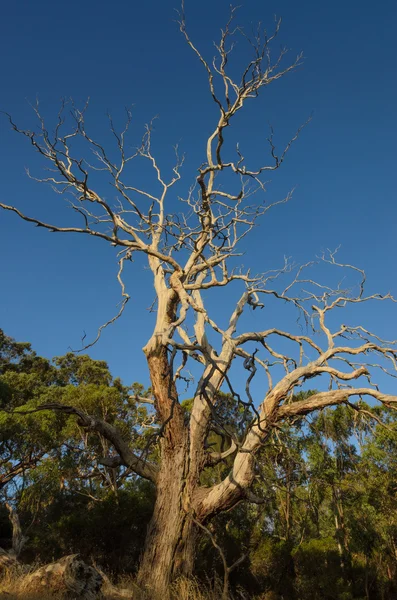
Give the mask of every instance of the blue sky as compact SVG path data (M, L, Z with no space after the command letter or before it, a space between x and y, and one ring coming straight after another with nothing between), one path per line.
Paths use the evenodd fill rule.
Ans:
M302 263L310 260L323 249L341 244L340 258L367 269L370 292L397 292L396 268L397 234L396 179L395 175L397 83L396 79L395 2L385 0L380 7L369 1L304 2L247 0L239 12L239 22L247 28L259 21L271 28L274 13L284 18L279 43L291 48L291 58L303 50L305 63L294 73L268 88L257 101L251 103L228 133L232 142L240 141L255 164L267 151L264 141L270 124L281 147L313 111L313 120L303 132L269 186L268 201L279 199L296 186L293 201L270 212L244 245L244 264L258 271L281 265L285 254ZM121 125L124 106L133 106L132 143L138 143L143 124L158 115L153 145L159 161L169 168L173 144L177 143L186 154L184 178L178 193L186 192L203 157L206 138L217 117L207 89L204 71L181 37L175 22L177 0L101 3L90 1L59 3L42 0L35 2L16 0L3 5L0 29L0 109L11 112L22 127L33 127L34 116L26 100L40 100L43 113L50 121L55 118L61 97L73 97L78 104L91 97L88 123L95 137L108 140L106 112L110 111ZM119 298L114 251L103 242L89 238L52 234L19 221L15 215L0 213L0 262L1 268L0 325L10 336L31 342L39 353L50 357L78 347L84 331L92 338L98 325L114 315ZM147 310L152 298L150 275L139 260L132 265L127 277L131 299L123 319L107 330L90 354L108 361L114 375L128 382L138 380L147 383L144 358L140 350L150 335L151 316ZM50 190L26 178L25 166L39 176L41 163L26 142L12 132L5 118L0 119L0 151L1 157L0 202L17 205L29 215L50 216L55 223L66 224L70 214ZM187 24L191 37L209 59L213 54L213 43L228 14L229 1L186 0ZM396 307L376 304L360 312L359 319L386 337L396 337ZM258 327L272 323L270 311L261 311ZM222 296L216 296L214 315L221 317ZM244 47L240 43L235 52L236 63ZM257 324L252 313L251 328Z

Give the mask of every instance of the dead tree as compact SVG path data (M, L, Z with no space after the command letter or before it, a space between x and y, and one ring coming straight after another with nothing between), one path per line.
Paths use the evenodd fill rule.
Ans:
M27 537L23 535L18 514L14 508L10 503L6 502L5 505L8 511L10 520L12 527L12 546L10 550L6 551L0 547L0 568L10 568L14 566L18 563L18 559L21 552L28 539Z
M124 269L134 254L145 254L153 276L157 314L154 328L144 348L152 385L154 409L159 426L152 438L160 450L160 464L150 464L145 453L136 456L116 428L74 407L56 404L38 406L37 410L58 410L74 414L83 428L97 432L109 441L115 452L102 459L106 465L124 465L156 486L157 496L139 574L139 582L162 594L175 576L192 573L197 523L203 524L243 500L257 501L250 489L256 477L255 456L275 428L285 421L294 421L324 407L345 404L360 407L361 398L370 397L392 407L397 401L397 396L381 393L371 376L379 371L396 377L396 341L384 341L363 326L335 325L342 308L367 302L393 300L390 295L365 294L365 271L339 261L334 251L322 255L316 262L357 276L357 286L326 285L308 275L312 262L295 269L288 259L282 267L256 276L248 270L234 268L241 242L271 207L259 198L265 191L264 177L281 166L292 144L298 139L300 128L281 153L277 151L272 131L268 137L269 162L255 167L247 166L241 147L226 147L228 128L235 116L269 86L295 69L301 63L301 55L284 67L285 49L274 60L269 49L281 26L278 21L272 36L260 30L251 37L234 24L234 9L216 47L218 55L209 63L187 33L182 5L180 31L208 75L209 92L220 114L204 147L204 157L193 186L179 199L183 208L179 214L170 212L170 196L180 178L184 158L177 153L172 175L167 178L152 150L152 126L147 125L141 144L131 153L126 142L132 115L128 109L125 129L119 133L109 118L119 158L93 138L85 127L85 111L72 104L70 115L63 103L53 135L47 127L37 105L34 109L39 123L38 132L21 129L10 115L9 120L14 131L26 139L50 169L47 177L40 179L68 200L81 220L81 225L56 225L22 213L15 205L0 204L2 208L37 226L55 233L74 233L99 238L119 249L118 279L123 298L119 318L129 298L123 279ZM263 330L241 332L244 312L262 307L253 314L272 316L266 305L273 300L292 307L301 314L303 326L285 330L270 326ZM218 410L219 390L223 389L244 408L238 436L225 428ZM210 291L221 287L239 295L225 327L216 322L211 313ZM201 372L196 380L192 409L188 419L181 407L179 385L191 363ZM136 185L127 172L131 161L146 161L151 165L158 192ZM229 473L221 483L206 488L199 481L205 466L227 459L234 459ZM231 50L236 36L244 39L253 54L238 77L233 74ZM95 173L98 169L108 176L117 199L110 202L95 185ZM211 431L222 431L227 442L224 452L212 454L205 443ZM233 384L235 364L243 364L248 375L244 395L236 393ZM294 401L297 392L309 378L320 391L305 400ZM264 372L267 382L259 398L250 385L259 369ZM94 159L73 153L73 143L78 140L94 153ZM274 204L288 202L290 194Z

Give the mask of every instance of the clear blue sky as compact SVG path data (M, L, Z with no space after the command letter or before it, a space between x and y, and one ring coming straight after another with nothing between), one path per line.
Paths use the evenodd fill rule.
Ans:
M264 142L269 124L273 124L277 141L283 145L313 110L314 117L269 187L269 201L281 197L296 185L293 203L275 209L246 243L244 263L257 271L280 265L285 254L305 263L325 248L342 244L341 258L367 269L370 291L397 292L396 267L397 246L396 153L396 4L391 0L377 4L364 0L324 2L283 0L265 2L246 0L240 11L240 22L247 27L259 20L271 27L274 13L284 18L279 41L291 48L291 57L304 50L304 66L267 90L256 103L252 103L228 135L247 146L254 162L267 151ZM133 144L138 142L142 125L158 114L154 144L159 162L169 165L171 146L176 143L187 153L185 190L189 187L195 170L204 159L205 138L214 122L214 107L207 90L204 72L178 32L174 12L179 0L99 3L91 0L60 2L16 0L3 4L0 31L0 108L13 114L22 127L32 127L35 119L26 101L39 97L44 114L54 118L61 98L71 96L79 103L90 97L89 125L95 137L106 139L107 109L121 122L123 106L134 104ZM83 330L92 337L97 326L113 315L119 298L114 252L104 242L79 236L57 235L32 227L11 214L0 213L0 260L1 266L0 325L10 336L31 342L38 352L49 357L66 352L69 346L78 347ZM122 320L106 331L91 355L108 361L115 376L121 376L126 383L136 379L148 383L141 349L150 334L150 316L146 310L152 299L150 276L139 261L131 266L127 279L132 299ZM40 175L40 163L25 141L11 132L6 119L0 119L0 201L21 207L26 213L43 217L48 213L58 224L65 224L69 214L51 190L27 180L25 166ZM209 58L213 53L212 44L228 13L228 0L186 0L187 22L191 37ZM396 337L396 307L375 305L360 315L369 326L377 327L383 335ZM272 317L263 311L261 318L269 324Z

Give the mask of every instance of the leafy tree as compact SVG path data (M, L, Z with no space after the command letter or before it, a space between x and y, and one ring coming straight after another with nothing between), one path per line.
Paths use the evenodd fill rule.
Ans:
M8 412L0 411L0 489L24 474L26 470L36 466L56 441L60 421L65 421L60 415L43 414L35 419L17 420ZM17 342L8 337L0 329L0 408L9 410L33 401L50 386L56 381L56 371L47 360L37 356L31 349L30 344Z
M341 600L369 597L375 600L391 600L395 597L396 555L396 413L389 409L371 409L362 403L361 412L342 406L312 414L309 419L294 425L286 423L274 430L257 455L253 490L257 504L238 503L231 511L221 513L206 525L208 532L197 544L197 574L205 579L216 572L223 577L224 557L228 566L239 563L230 575L230 586L274 598L337 598ZM153 419L136 401L137 395L151 401L150 393L137 384L128 389L112 377L105 362L71 354L49 361L37 356L28 344L21 344L2 334L2 368L0 383L7 392L3 397L2 426L2 476L14 475L1 491L17 505L23 526L29 538L24 550L24 559L48 561L76 551L115 573L135 572L154 504L154 486L124 467L101 464L101 456L110 450L107 441L95 432L88 433L77 424L74 416L58 412L31 412L17 418L8 412L7 405L22 411L55 396L67 403L72 401L86 414L94 414L121 429L129 418L130 447L137 451L146 447L153 430L145 435L145 423ZM212 486L222 481L233 462L233 452L219 462L219 457L230 442L239 443L245 406L234 403L233 396L220 393L214 404L222 416L222 429L216 421L206 440L211 461L202 473L202 485ZM13 469L25 448L24 441L35 447L36 459L15 476ZM6 508L0 511L0 547L10 547L11 532ZM292 404L314 397L318 392L306 391L291 399ZM181 403L188 421L194 399ZM149 459L156 464L159 456L154 451ZM213 539L222 550L223 558L213 544ZM11 448L15 454L15 460L7 454Z
M349 481L356 491L355 503L351 505L348 516L351 534L351 546L362 566L360 578L368 594L368 590L376 589L380 597L393 597L397 592L396 584L397 566L397 521L396 517L397 501L397 464L396 460L397 440L396 416L394 411L387 409L377 409L377 416L382 418L366 430L361 449L361 456L355 477Z
M142 426L147 415L147 411L135 402L133 394L146 393L138 383L129 388L113 379L105 362L69 353L51 362L37 355L28 344L16 342L0 331L0 355L1 359L0 382L1 395L0 428L0 478L4 495L13 497L18 506L25 524L29 523L29 543L25 550L25 555L48 560L77 548L83 555L96 557L111 568L131 568L131 563L137 563L146 528L153 506L153 492L122 466L101 464L101 456L109 457L109 443L95 432L90 433L80 427L76 419L61 412L35 412L35 407L54 400L65 404L72 403L86 414L96 415L106 422L118 425L132 446L136 440L142 445ZM13 412L16 408L25 415L16 419ZM116 560L116 548L124 554ZM10 528L4 512L6 532ZM138 533L132 540L130 532L134 530Z

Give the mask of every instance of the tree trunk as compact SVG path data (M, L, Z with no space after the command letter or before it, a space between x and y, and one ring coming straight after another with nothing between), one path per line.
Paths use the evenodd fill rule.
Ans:
M142 589L149 588L153 598L159 597L166 598L171 582L181 575L189 577L192 573L194 564L195 544L196 533L194 525L188 513L188 501L186 463L187 452L185 447L181 447L177 453L163 455L161 467L157 484L157 495L153 515L148 528L142 560L138 575L138 584Z
M202 523L218 512L234 506L241 498L242 488L233 471L228 480L214 490L200 487L200 474L205 464L206 457L205 446L205 427L202 436L193 436L191 429L187 426L186 417L178 401L178 396L166 347L157 344L155 338L144 349L147 358L155 401L155 407L161 425L160 436L160 466L156 481L156 500L153 515L148 528L141 564L138 574L138 585L143 589L150 589L151 598L159 598L163 600L168 597L170 584L179 576L190 577L193 572L196 542L198 531L196 523ZM237 466L237 472L241 471L241 463L253 463L253 456L244 455Z
M161 434L160 449L161 461L156 486L156 500L153 515L148 528L141 564L138 574L138 585L142 588L150 588L151 597L166 598L171 582L180 575L190 576L193 570L195 543L195 528L189 514L190 500L198 482L193 482L189 476L189 433L184 421L184 414L178 402L177 393L165 347L156 347L147 352L147 357L155 400L156 409L161 421L163 430Z
M18 558L24 545L28 539L27 537L23 535L18 514L14 508L6 501L5 505L9 513L9 517L12 527L12 548L10 551L6 551L0 547L0 570L5 569L9 569L18 564Z

